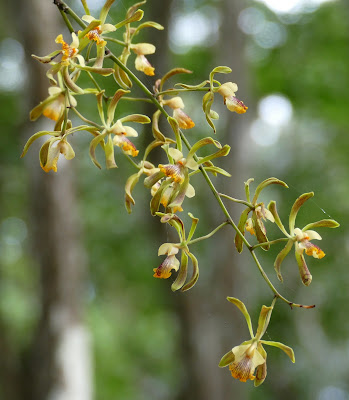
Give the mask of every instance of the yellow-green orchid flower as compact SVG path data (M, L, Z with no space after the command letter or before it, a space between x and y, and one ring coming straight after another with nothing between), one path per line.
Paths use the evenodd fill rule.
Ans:
M195 124L192 120L182 109L185 107L182 98L178 96L177 96L170 99L166 100L163 101L163 105L169 106L169 107L173 109L173 118L177 121L180 128L185 129L189 129L194 128Z
M296 217L300 208L306 201L314 196L313 192L302 194L295 202L292 207L289 217L289 232L287 232L281 221L277 211L275 202L272 201L268 206L269 211L273 214L276 223L279 228L289 239L284 248L277 256L274 265L278 278L282 282L283 280L280 269L281 269L281 263L294 245L295 247L295 255L301 277L303 284L307 286L312 282L312 277L306 263L303 253L318 259L324 258L325 254L320 248L311 242L311 240L322 240L321 236L315 231L311 229L322 227L335 228L339 226L337 221L330 219L326 219L311 223L305 226L301 229L295 226Z
M269 307L263 305L260 314L256 334L254 334L252 326L251 318L243 302L236 298L231 297L227 297L227 300L236 306L243 314L246 320L251 338L240 345L234 347L222 357L218 367L224 367L229 366L231 374L234 378L244 382L248 380L254 380L254 385L259 386L264 382L267 373L266 364L267 353L262 345L268 345L280 348L287 354L293 363L295 362L294 352L290 347L278 342L262 340L268 326L273 308L273 304Z
M248 108L241 100L239 100L235 97L235 93L238 89L238 87L236 83L231 82L227 82L218 87L216 91L223 96L224 102L224 103L230 111L235 112L239 114L242 114L246 112Z
M251 205L242 212L238 225L239 230L243 235L245 230L249 232L250 234L255 235L259 243L263 243L268 242L267 234L265 226L263 222L267 220L274 222L274 217L270 211L265 206L263 202L258 202L258 198L262 190L266 187L272 184L277 184L288 188L286 183L276 178L272 177L261 182L256 189L252 201L250 199L250 190L249 186L253 179L250 179L245 182L245 187L247 202ZM236 233L235 240L235 245L239 253L243 250L243 242L240 235ZM265 250L269 250L270 246L267 244L261 247ZM250 212L252 213L252 218L247 218Z
M168 214L158 213L156 214L161 217L161 223L168 223L176 229L179 237L179 243L165 243L161 245L158 251L158 255L166 255L166 257L159 267L153 269L155 278L168 279L171 275L173 270L178 272L177 276L170 288L174 291L179 290L184 291L188 290L194 286L198 279L199 275L199 268L197 259L189 250L187 244L192 238L199 220L190 213L188 214L192 220L191 230L186 238L186 235L183 221L176 214ZM193 268L192 276L186 284L188 270L188 260L191 260ZM181 263L176 257L179 251L181 249Z

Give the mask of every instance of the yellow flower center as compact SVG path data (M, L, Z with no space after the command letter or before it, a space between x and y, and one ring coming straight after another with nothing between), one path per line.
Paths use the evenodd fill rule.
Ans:
M99 26L94 29L88 32L85 36L86 37L90 40L96 41L97 45L102 45L102 46L106 45L107 42L100 37L102 36L100 36L102 32L100 26Z
M77 53L78 49L72 47L67 44L63 39L62 35L59 35L56 40L56 42L62 44L62 61L64 64Z

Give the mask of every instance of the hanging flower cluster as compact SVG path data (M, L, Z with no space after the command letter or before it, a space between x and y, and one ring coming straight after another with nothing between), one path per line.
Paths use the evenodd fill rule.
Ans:
M278 279L282 282L281 263L293 247L302 282L307 286L311 283L312 277L305 261L304 254L321 260L326 254L311 241L322 239L314 229L322 227L334 228L340 226L336 221L328 219L310 223L301 229L295 226L296 215L301 207L314 193L305 193L296 200L289 215L289 232L285 229L277 212L275 201L270 201L268 206L259 200L262 191L272 184L288 188L286 183L276 178L265 179L256 188L251 201L250 190L251 178L245 183L246 201L218 193L209 175L230 177L230 173L213 163L229 154L230 147L209 136L196 141L193 139L195 123L191 117L192 111L187 97L192 91L202 95L202 110L209 127L216 133L215 120L219 119L219 114L212 109L217 92L228 110L240 115L245 113L249 107L236 97L237 84L229 81L223 83L216 79L217 74L230 74L231 68L219 65L210 72L208 79L196 85L178 83L168 88L169 79L193 72L183 68L174 68L161 77L155 78L152 92L136 74L140 73L152 78L157 72L151 63L151 56L156 50L154 44L138 42L136 37L143 28L162 30L162 25L152 21L140 22L145 14L140 8L146 1L138 2L128 9L123 19L115 24L107 23L108 14L114 0L106 0L98 18L91 16L84 5L86 14L80 19L64 4L64 12L80 24L78 30L65 20L71 33L71 44L60 34L55 38L56 50L45 56L32 56L37 60L50 66L46 74L49 82L48 96L30 112L30 119L35 122L41 115L55 122L53 130L40 131L31 136L24 147L23 157L36 139L46 136L47 140L43 143L39 152L40 165L45 172L58 171L60 154L67 160L71 160L76 156L71 144L71 135L77 132L86 132L92 136L89 147L90 159L99 168L103 167L98 160L103 153L107 170L117 168L115 157L126 157L136 170L125 180L125 207L130 214L136 203L132 193L137 183L144 178L144 186L149 192L151 214L175 229L178 236L178 242L160 244L158 255L163 257L160 264L153 269L153 277L163 279L170 279L176 276L171 286L172 291L191 289L197 282L199 277L198 261L192 250L195 243L208 239L227 224L235 229L235 247L240 254L245 246L251 253L263 277L272 289L275 297L270 307L262 306L257 330L254 335L250 317L243 303L236 298L228 297L229 301L237 306L246 318L251 338L240 345L232 348L221 360L219 367L229 366L232 376L241 381L254 380L256 386L260 385L266 377L266 352L263 345L278 346L294 361L293 350L281 343L263 340L276 300L281 299L292 307L312 308L287 301L274 287L257 259L256 252L260 247L266 251L280 242L286 242L286 246L277 256L274 264ZM212 191L226 219L207 235L194 238L199 219L189 212L191 223L188 235L185 228L185 219L178 217L198 191L196 174L202 174ZM154 110L150 116L137 112L125 116L120 105L123 101L133 102L135 110L142 100L154 103ZM95 122L83 114L81 96L90 96L98 111L99 121ZM246 206L236 225L223 203L223 198ZM152 140L143 151L136 146L139 126L143 124L142 135L153 136ZM270 241L267 236L267 225L273 222L284 236ZM156 164L151 158L155 149L162 151L162 161ZM134 82L146 95L146 99L140 97L133 89ZM73 126L71 112L82 121L81 125ZM159 127L167 120L169 131ZM62 6L59 0L54 0L57 7ZM110 80L114 77L114 85L111 90ZM134 58L134 64L128 65L130 59ZM249 239L256 240L256 244L250 244ZM112 75L107 84L105 78ZM86 87L86 79L92 87ZM122 35L113 35L121 30ZM187 138L184 131L189 133Z

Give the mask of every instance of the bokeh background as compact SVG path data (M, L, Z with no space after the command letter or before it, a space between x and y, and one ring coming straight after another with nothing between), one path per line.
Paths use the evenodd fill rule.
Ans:
M138 39L156 44L158 53L149 57L159 77L175 65L196 71L180 81L192 84L202 82L216 65L229 65L234 72L221 78L239 84L238 97L250 107L245 115L230 114L217 98L213 108L220 113L217 139L232 146L231 158L217 162L232 173L232 178L215 179L220 191L235 197L244 197L243 182L253 176L257 182L274 175L290 184L289 189L269 187L263 194L265 201L276 200L282 218L286 223L292 202L303 192L314 191L316 196L304 206L297 219L299 226L324 218L334 218L342 224L338 230L318 229L323 238L321 246L327 254L323 260L307 259L314 280L308 289L302 285L294 258L289 254L283 265L284 285L278 282L273 271L273 261L281 245L261 255L263 266L278 289L288 298L298 303L317 304L313 310L290 309L278 301L265 339L280 341L294 348L296 357L295 365L277 348L268 348L268 375L264 384L255 390L252 382L244 384L232 379L228 370L217 368L220 356L249 337L244 317L224 299L227 295L240 298L250 310L255 325L262 304L270 304L272 296L248 254L236 255L233 246L233 232L227 227L209 241L198 244L192 249L199 261L201 277L195 287L187 293L171 293L169 281L155 280L151 272L161 261L156 255L160 244L171 239L172 232L148 214L150 196L140 183L135 190L136 206L131 216L127 215L124 205L125 178L134 171L121 154L117 154L118 170L97 170L88 157L89 133L83 133L72 138L77 157L68 163L60 160L58 172L46 174L40 169L38 158L39 143L34 144L25 159L19 159L25 141L36 131L52 128L49 121L28 122L29 110L47 96L46 68L30 58L30 54L44 55L55 49L54 39L61 31L68 42L69 35L52 1L33 0L0 3L0 117L1 121L0 172L0 398L5 400L185 400L266 399L349 400L348 246L349 54L349 3L345 0L150 0L144 5L145 19L157 21L167 27L164 32L144 30ZM198 234L205 234L225 219L201 176L192 178L198 195L185 203L185 209L200 218ZM187 134L191 142L211 134L201 111L201 93L184 97L187 112L196 121L196 127ZM132 2L115 0L108 22L115 23L122 19ZM131 106L125 102L119 108L120 116L130 112L154 112L150 107ZM152 133L145 127L136 142L139 148L149 142ZM95 102L92 95L82 106L96 119ZM104 2L89 0L91 14L97 16ZM228 205L236 219L242 207ZM83 14L79 1L69 1L70 5ZM117 86L111 78L107 89L113 94ZM143 76L145 83L151 88L155 79ZM277 229L269 224L270 237L278 235Z

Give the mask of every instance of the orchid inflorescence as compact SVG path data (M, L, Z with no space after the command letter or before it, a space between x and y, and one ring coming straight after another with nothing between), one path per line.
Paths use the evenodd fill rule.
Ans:
M183 131L191 129L196 125L184 111L184 100L177 94L185 92L205 92L202 101L202 108L209 127L216 133L213 121L220 116L212 108L217 92L229 110L241 115L248 110L242 101L236 98L237 84L232 82L222 83L216 79L216 74L228 74L232 70L228 67L220 66L213 69L206 80L196 85L177 83L171 88L163 89L171 77L192 72L184 68L174 68L156 81L152 91L134 74L128 64L129 58L135 56L135 69L149 76L155 76L155 69L147 58L156 51L154 44L137 42L137 35L143 28L164 29L161 25L153 21L141 22L145 13L140 8L146 1L139 2L128 9L124 18L116 24L105 23L114 0L106 0L98 18L91 17L86 1L82 1L86 14L79 19L76 13L61 0L55 0L71 33L72 41L68 44L60 33L55 40L58 48L46 56L33 56L36 60L51 66L46 74L50 84L48 97L31 111L30 119L34 121L42 115L56 122L52 131L40 131L31 136L24 147L23 157L35 140L43 136L49 136L39 151L40 165L45 172L57 171L60 153L68 160L74 159L75 153L69 141L69 135L78 132L87 132L92 135L89 152L92 162L101 169L96 153L98 147L104 152L106 169L117 168L115 157L115 148L132 163L136 170L125 182L125 207L130 214L135 203L131 192L144 174L144 186L151 192L150 213L175 229L178 235L178 243L162 243L158 251L159 256L165 257L157 268L153 268L155 278L169 279L174 271L178 274L171 287L172 291L192 289L199 277L198 261L191 249L195 243L208 239L225 226L230 224L235 230L235 247L240 254L245 246L250 252L261 274L273 292L274 299L270 307L262 306L257 331L253 333L250 317L243 303L236 298L228 297L229 301L237 306L244 315L252 338L231 349L221 360L219 367L229 366L232 376L242 381L255 378L255 386L261 385L266 376L266 354L263 345L279 346L294 362L294 355L292 349L278 342L261 340L270 320L276 300L281 299L292 307L313 308L288 301L278 292L269 279L256 256L256 249L269 250L271 246L283 242L287 242L285 247L277 256L274 264L278 279L282 281L280 268L282 262L293 246L302 282L307 286L311 283L312 277L305 261L304 253L318 259L324 258L325 253L310 240L322 238L312 229L323 227L335 228L340 225L334 220L326 219L308 224L301 229L294 225L300 207L313 196L312 192L303 194L295 201L289 216L289 232L285 228L278 214L275 201L270 201L268 206L258 200L261 192L271 184L288 188L286 183L276 178L269 178L258 184L251 201L250 189L253 178L245 182L246 200L237 199L225 194L218 193L208 174L230 177L230 173L214 164L212 160L229 155L230 147L209 136L190 145ZM187 236L183 220L177 214L182 212L185 199L195 196L192 176L200 172L203 176L227 219L205 236L193 238L199 219L189 213L192 222ZM126 99L132 101L142 100L153 103L156 108L151 116L135 113L122 117L118 111L118 103ZM137 161L140 152L131 139L139 134L129 123L147 124L154 138ZM79 96L94 96L100 120L98 123L87 118L78 110ZM222 198L246 205L237 225L225 207ZM94 77L95 73L103 77L113 75L116 86L113 96L108 96ZM284 236L270 241L267 236L266 224L274 222ZM163 150L166 161L155 166L149 158L156 147ZM159 129L160 117L166 118L173 132L172 138L167 136ZM146 98L129 97L134 83L145 93ZM87 75L94 87L83 87L78 81L83 74ZM69 117L73 111L84 123L75 127ZM123 41L107 35L123 28ZM257 244L251 245L244 235L246 231L257 239ZM199 150L208 146L212 149L209 155L201 156ZM74 30L68 16L80 25L81 30ZM188 280L188 262L192 263L192 274ZM172 111L171 117L166 110Z

